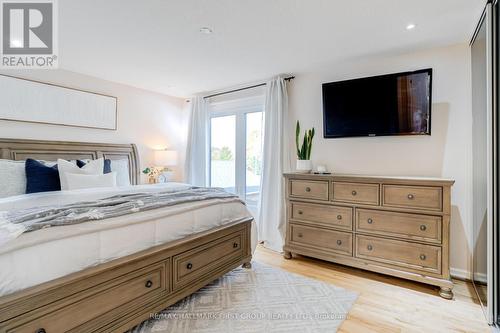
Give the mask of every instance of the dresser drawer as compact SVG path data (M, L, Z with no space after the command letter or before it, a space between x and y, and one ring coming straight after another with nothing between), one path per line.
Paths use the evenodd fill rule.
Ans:
M290 240L291 244L299 245L337 253L345 255L352 256L352 234L344 232L330 230L319 228L311 227L293 223L290 223Z
M442 235L442 218L439 216L433 216L402 213L374 210L363 209L356 209L356 230L360 232L404 238L409 239L419 240L437 243L441 243Z
M323 200L329 200L329 185L328 181L317 181L295 180L290 180L290 192L291 196L295 197L312 199Z
M174 288L185 285L197 279L201 278L208 273L212 272L240 259L243 257L244 244L242 244L243 238L243 231L229 235L216 242L211 243L173 257L173 276L174 274L173 284Z
M358 235L356 237L356 257L398 266L410 269L424 271L441 274L441 258L442 252L441 247L437 246L419 244L373 237Z
M147 294L147 299L151 299L156 294L160 295L168 290L165 267L169 265L167 260L167 264L159 264L148 267L139 271L130 273L123 277L114 281L108 285L98 286L84 293L88 294L82 299L70 305L64 305L61 309L42 316L27 323L19 323L22 319L16 318L12 320L12 324L5 326L5 332L24 332L28 333L39 332L66 332L121 306L126 306L138 301ZM37 317L36 312L29 316Z
M383 205L387 206L407 208L425 209L429 210L442 211L442 187L436 187L414 186L396 185L383 185Z
M314 204L291 202L291 219L298 220L310 223L352 230L352 208L348 207L331 206Z
M333 200L338 201L363 204L375 205L379 205L379 185L377 184L348 183L346 182L333 182Z

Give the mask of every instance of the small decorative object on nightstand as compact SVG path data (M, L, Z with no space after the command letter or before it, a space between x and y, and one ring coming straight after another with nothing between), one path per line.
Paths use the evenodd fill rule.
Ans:
M302 173L309 173L312 169L312 164L310 158L311 157L312 141L315 134L314 126L311 130L306 130L304 135L303 142L301 146L299 145L300 131L300 125L298 120L296 126L296 140L297 158L296 171Z
M162 150L155 150L155 163L158 167L157 168L161 170L157 178L157 182L161 183L165 183L171 180L173 175L173 171L170 167L177 166L177 152L173 150L164 149Z
M160 171L157 168L153 167L147 167L141 172L144 174L148 176L148 183L151 184L155 184L157 181L157 177Z

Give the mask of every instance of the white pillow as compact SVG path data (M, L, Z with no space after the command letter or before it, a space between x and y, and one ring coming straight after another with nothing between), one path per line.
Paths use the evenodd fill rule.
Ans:
M107 174L97 175L80 174L66 173L65 175L67 183L68 190L73 190L90 188L111 187L115 187L117 174L114 172L112 172Z
M93 175L103 175L104 161L103 157L98 159L90 161L84 167L80 168L76 165L72 163L62 159L58 159L57 163L58 165L59 176L61 185L61 190L69 190L67 178L67 174Z
M127 159L121 159L119 160L111 160L110 167L112 172L116 172L117 174L117 186L129 186L131 185L130 181L129 170L129 160ZM92 160L85 159L87 160L81 160L85 163L87 163Z
M0 159L0 198L24 194L26 193L26 184L25 161L20 161L8 160Z
M129 186L131 185L129 175L129 163L128 159L123 159L119 160L111 160L111 171L117 173L117 186Z

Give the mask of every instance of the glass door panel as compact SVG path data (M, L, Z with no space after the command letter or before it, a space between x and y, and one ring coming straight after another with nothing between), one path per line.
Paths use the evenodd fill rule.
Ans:
M246 170L245 174L246 178L245 189L245 195L247 206L252 213L256 213L260 194L260 189L262 161L263 135L263 112L246 113Z
M224 188L225 190L236 194L236 166L235 162L236 144L236 115L231 115L229 116L215 117L211 119L211 143L210 176L210 186Z

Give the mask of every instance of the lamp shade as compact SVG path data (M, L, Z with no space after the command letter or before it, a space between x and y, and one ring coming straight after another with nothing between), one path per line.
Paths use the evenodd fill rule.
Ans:
M173 150L156 150L154 154L155 154L155 162L156 166L175 166L177 165L177 161L178 155L177 157L177 152Z

